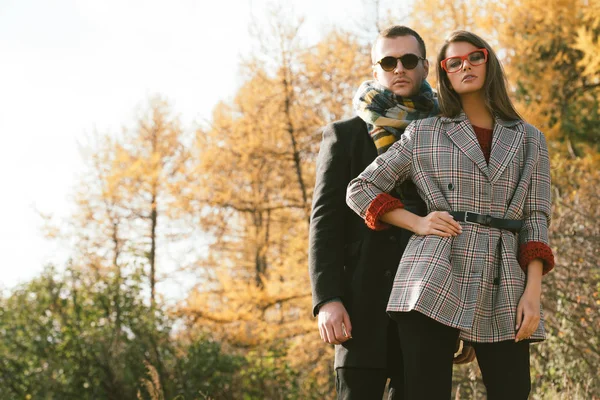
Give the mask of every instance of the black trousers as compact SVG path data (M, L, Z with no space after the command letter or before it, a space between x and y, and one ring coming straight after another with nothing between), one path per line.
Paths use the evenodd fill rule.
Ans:
M405 364L404 375L405 400L422 399L452 399L452 361L459 330L442 324L415 311L391 314L397 323L401 346L401 355ZM487 400L511 399L516 400L527 399L531 388L529 365L529 342L504 341L496 343L473 343L487 393Z
M399 341L399 337L395 322L391 321L388 327L388 351L387 368L375 369L377 368L359 368L345 367L336 369L336 387L338 400L367 400L374 399L378 400L382 399L388 377L390 380L388 395L388 400L400 400L404 399L403 395L404 389L404 374L402 352Z

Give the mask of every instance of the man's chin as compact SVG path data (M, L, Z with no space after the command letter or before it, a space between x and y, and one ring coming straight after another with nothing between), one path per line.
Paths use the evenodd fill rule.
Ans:
M400 96L405 97L413 95L416 90L415 85L411 82L403 82L401 83L400 82L393 84L390 88L392 92L398 96Z
M414 95L414 91L409 88L404 88L397 90L393 90L393 93L401 97L409 97Z

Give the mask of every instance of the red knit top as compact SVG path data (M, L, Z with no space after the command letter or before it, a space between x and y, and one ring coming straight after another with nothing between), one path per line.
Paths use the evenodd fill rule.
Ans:
M483 153L485 157L486 162L489 163L491 151L492 137L493 129L482 128L477 126L473 125L473 128Z

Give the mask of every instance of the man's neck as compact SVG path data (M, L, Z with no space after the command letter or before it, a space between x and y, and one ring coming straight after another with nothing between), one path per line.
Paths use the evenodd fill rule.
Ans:
M492 129L494 121L493 116L486 106L484 101L482 92L475 92L462 95L461 100L463 110L467 116L472 125L483 128Z

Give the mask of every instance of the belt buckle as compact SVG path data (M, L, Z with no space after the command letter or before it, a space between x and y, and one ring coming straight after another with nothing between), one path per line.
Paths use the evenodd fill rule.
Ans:
M464 215L463 221L464 223L477 224L477 222L472 222L467 220L469 212L465 210Z

